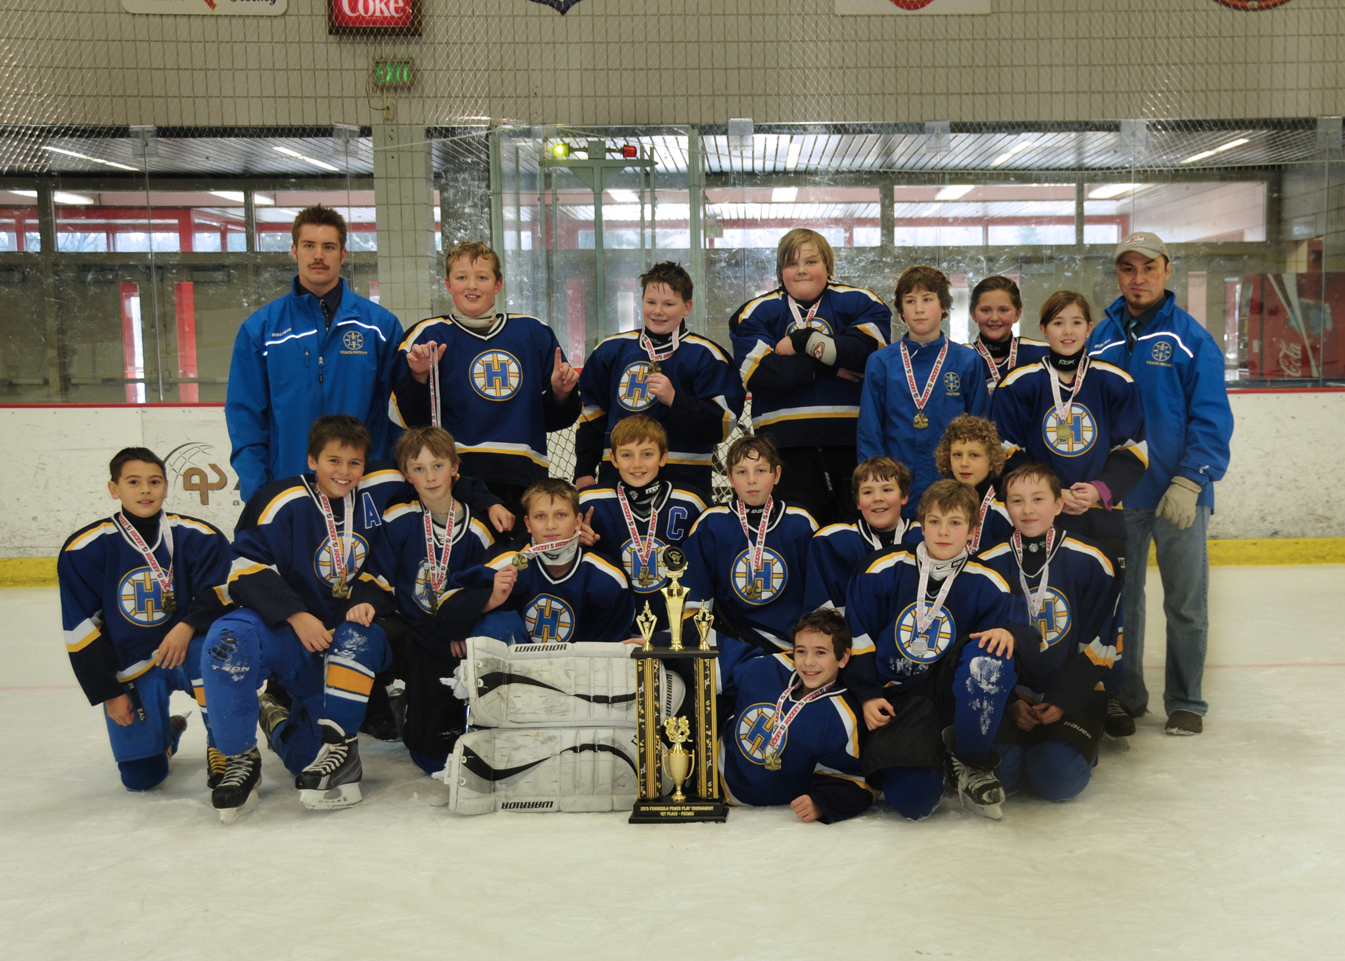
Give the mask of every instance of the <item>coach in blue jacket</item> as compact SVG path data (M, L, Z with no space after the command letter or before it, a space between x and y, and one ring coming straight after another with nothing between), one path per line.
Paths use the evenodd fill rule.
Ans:
M1165 595L1167 654L1164 700L1169 735L1200 734L1207 707L1201 688L1208 633L1208 576L1207 529L1214 502L1213 482L1222 478L1228 465L1233 422L1224 379L1224 355L1210 334L1175 302L1175 295L1165 287L1172 273L1167 246L1153 233L1139 232L1125 237L1113 255L1121 293L1090 336L1089 355L1127 370L1138 384L1145 411L1149 464L1145 475L1123 503L1127 535L1126 581L1124 591L1124 679L1119 700L1132 718L1146 713L1148 698L1143 669L1146 570L1150 541L1154 542Z
M361 419L375 440L369 460L390 457L392 426L387 414L392 373L403 331L395 315L357 294L344 283L339 272L346 259L346 222L336 211L320 205L302 210L293 222L291 254L299 267L290 292L255 312L240 328L234 347L224 410L232 446L231 463L240 479L240 491L244 501L268 481L307 472L307 440L311 424L322 415L347 414Z

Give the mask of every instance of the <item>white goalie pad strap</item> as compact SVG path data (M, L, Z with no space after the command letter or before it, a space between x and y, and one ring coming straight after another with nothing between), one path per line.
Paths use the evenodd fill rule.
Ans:
M461 736L441 776L449 788L449 810L465 816L497 811L548 812L602 812L631 809L638 794L635 739L632 727L615 727L479 730Z
M636 724L636 662L630 658L633 646L613 643L537 644L509 645L493 638L469 638L465 657L455 673L454 693L466 689L469 708L468 723L473 728L522 728L624 725L632 727ZM681 704L686 690L680 678L660 666L661 717L671 716Z

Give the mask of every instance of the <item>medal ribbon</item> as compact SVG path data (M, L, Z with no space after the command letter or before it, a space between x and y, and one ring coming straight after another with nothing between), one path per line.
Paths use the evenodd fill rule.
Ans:
M737 501L735 508L740 524L749 544L749 562L750 574L754 577L761 564L764 550L767 528L773 504L773 497L769 497L763 509L762 521L759 528L755 545L752 540L751 532L747 519L745 506L741 500Z
M124 516L120 510L113 518L119 529L144 557L152 574L161 587L165 598L170 598L174 595L172 566L173 544L171 527L166 521L166 516L161 511L160 518L161 538L169 555L169 564L166 573L160 566L152 550L132 524Z
M580 532L576 531L573 535L568 538L525 547L515 552L529 558L534 557L550 551L565 547L577 540Z
M1030 614L1034 620L1039 614L1044 603L1048 582L1048 566L1056 531L1052 527L1047 534L1045 545L1046 555L1040 574L1040 581L1035 597L1029 587L1023 567L1023 552L1021 533L1015 531L1011 540L1012 546L1019 569L1019 578L1027 603Z
M778 749L785 737L789 726L800 711L809 703L827 695L836 682L833 681L807 694L793 706L787 714L783 713L785 703L799 679L797 672L793 672L789 682L777 701L775 707L775 723L766 750L767 755L778 754Z
M660 362L670 358L678 348L680 343L681 323L672 333L672 338L669 348L663 352L658 352L646 332L642 329L639 336L639 344L645 351L651 362Z
M447 579L455 525L456 503L451 500L447 516L446 534L441 557L436 554L437 539L435 535L432 516L428 508L423 508L424 529L429 566L428 571L430 587L435 599Z
M997 386L1002 377L995 360L988 350L978 337L974 347L988 364L993 381ZM1019 337L1011 337L1011 344L1006 371L1012 371L1015 365L1020 341Z
M794 319L800 329L811 327L811 323L819 310L822 298L820 295L818 299L812 306L805 317L802 312L797 302L792 297L787 295L787 302Z
M922 413L938 377L949 350L949 345L946 340L936 360L925 385L923 392L917 393L917 386L909 353L903 338L900 344L900 352L909 389L918 412Z
M931 607L926 611L925 605L929 579L933 563L924 552L920 552L919 563L920 568L916 606L916 626L918 635L924 635L940 612L958 572L952 570L945 579Z
M344 541L336 527L330 501L320 489L313 491L311 487L309 492L314 493L323 514L327 529L328 540L331 550L333 571L336 582L335 587L344 587L348 568L345 552L347 543L351 544L353 552L353 517L354 499L352 494L345 495L343 499L344 515L343 521L344 533Z
M984 528L985 518L992 503L995 493L994 485L990 485L979 509L978 524L977 528L971 539L968 549L969 554L977 552Z
M436 356L433 360L429 378L430 398L430 414L431 426L442 427L441 420L440 397L441 392L439 364Z
M624 488L622 484L618 484L616 488L618 498L626 524L634 542L636 556L642 566L647 566L655 545L655 532L657 524L658 513L652 502L650 506L650 520L647 538L642 542L632 510L624 493Z
M1049 381L1054 403L1054 407L1057 417L1057 426L1069 424L1073 400L1079 396L1081 391L1088 367L1088 360L1086 356L1080 360L1077 374L1072 384L1070 400L1062 403L1061 387L1057 372L1049 363L1049 359L1044 358L1041 363L1046 367L1049 373Z

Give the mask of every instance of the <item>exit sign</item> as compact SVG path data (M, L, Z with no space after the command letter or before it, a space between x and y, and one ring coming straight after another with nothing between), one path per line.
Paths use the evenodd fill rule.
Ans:
M408 88L412 86L414 78L413 67L413 60L374 60L373 73L374 85L381 88Z

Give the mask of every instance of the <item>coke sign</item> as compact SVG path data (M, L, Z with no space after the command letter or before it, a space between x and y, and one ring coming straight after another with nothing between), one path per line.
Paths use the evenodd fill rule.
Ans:
M419 36L422 32L420 0L329 0L329 35L378 34L413 35Z

